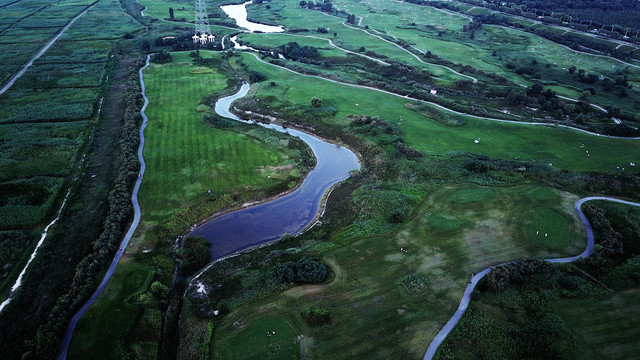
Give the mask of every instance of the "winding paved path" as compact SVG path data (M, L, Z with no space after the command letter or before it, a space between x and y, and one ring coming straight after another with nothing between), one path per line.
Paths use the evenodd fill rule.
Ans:
M60 30L30 61L4 85L0 91L0 95L7 91L15 82L19 78L22 76L33 63L36 60L42 56L60 37L76 20L85 14L97 4L101 0L97 0L91 4L84 10L67 23L67 25Z
M354 30L359 30L364 32L369 35L377 38L383 41L393 45L403 51L412 56L416 59L421 63L425 65L439 67L443 68L457 75L471 79L473 83L477 83L478 79L472 76L460 73L455 70L443 65L430 63L424 61L417 55L397 44L380 36L367 31L364 29L351 26L345 23L341 24L343 25Z
M455 114L483 120L506 123L525 125L546 126L559 127L573 130L595 136L617 139L636 140L640 140L640 137L622 137L618 136L604 135L586 130L566 125L540 122L529 122L513 120L508 120L474 115L461 112L448 108L436 103L425 100L414 98L406 95L402 95L392 92L372 87L344 82L315 75L311 75L298 72L283 66L277 65L261 59L257 54L253 53L252 54L258 61L301 76L310 77L342 85L375 91L391 95L397 97L434 106L442 110Z
M73 317L64 335L60 352L57 359L62 360L66 359L67 354L71 339L76 326L81 317L103 291L112 276L119 261L122 256L127 245L138 225L141 217L141 212L137 196L146 167L142 152L145 142L144 131L148 123L148 119L145 113L149 101L145 93L145 86L143 78L143 70L149 66L150 55L147 55L145 66L140 69L139 73L142 95L144 99L144 104L140 112L143 121L139 131L140 141L138 149L138 157L140 164L140 175L137 179L132 194L131 199L134 210L134 219L122 241L120 247L116 253L102 281L91 297Z
M435 355L439 347L458 322L466 310L471 299L471 295L479 281L486 275L491 272L492 267L489 267L474 275L465 290L459 306L453 316L438 333L431 342L424 356L423 360L431 360ZM598 200L610 201L632 206L636 206L640 207L640 203L634 202L608 197L600 197L594 196L582 198L575 203L574 207L583 223L587 233L587 248L580 254L575 256L562 258L544 259L551 263L568 263L573 262L579 259L588 257L593 252L594 242L594 237L592 228L590 224L581 209L582 204L589 201ZM513 261L498 265L502 266L514 263Z

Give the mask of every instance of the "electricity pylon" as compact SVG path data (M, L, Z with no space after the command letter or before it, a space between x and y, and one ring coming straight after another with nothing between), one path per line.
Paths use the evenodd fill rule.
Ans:
M208 42L213 42L215 38L211 33L210 26L208 20L208 16L206 8L205 0L195 0L195 33L192 38L195 43L205 44Z

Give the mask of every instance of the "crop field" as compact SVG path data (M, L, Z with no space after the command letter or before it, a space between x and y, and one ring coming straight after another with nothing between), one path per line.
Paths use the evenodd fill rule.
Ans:
M48 51L29 68L0 98L0 189L0 226L1 230L28 229L35 232L47 222L56 207L60 205L61 197L82 157L80 151L85 144L97 118L101 93L113 40L122 37L122 31L135 31L141 27L124 15L119 2L112 0L101 0L96 6L73 24ZM37 0L9 5L2 8L2 22L0 26L0 81L2 85L17 72L57 33L74 17L84 11L94 1L76 0L46 2ZM14 281L35 244L35 235L3 248L6 253L0 264L5 270L1 291L4 297L5 286Z
M351 123L346 117L351 114L364 114L372 116L379 116L386 121L397 121L406 134L407 142L428 154L437 154L452 151L462 151L494 157L512 159L516 157L526 160L553 164L551 166L562 169L602 171L609 172L615 171L617 166L624 166L630 162L635 162L640 144L632 140L608 139L571 130L546 126L500 123L485 120L470 118L464 126L450 127L421 116L405 107L408 100L376 91L332 83L325 80L298 75L274 66L260 62L252 54L242 54L244 61L254 70L266 75L269 81L275 81L278 86L274 87L261 86L256 93L255 97L269 100L269 106L276 109L288 102L305 106L315 96L324 99L327 105L338 110L333 121L343 126ZM474 143L474 139L480 139L479 143Z
M457 305L470 274L492 264L529 256L555 256L579 252L584 245L583 229L572 208L575 196L536 186L521 186L510 188L490 188L464 184L444 187L436 191L414 211L409 222L398 230L384 237L366 238L324 254L322 259L331 265L336 277L328 284L300 286L232 311L215 330L212 356L223 359L233 358L223 351L228 345L246 339L245 334L263 328L264 315L260 309L268 309L269 316L278 316L292 326L296 334L311 338L314 355L325 359L330 353L332 358L417 358L422 356L436 329L444 324ZM308 327L300 317L300 310L314 306L329 309L332 323L319 328ZM420 292L408 294L399 282L407 274L415 274L423 278L428 285ZM528 232L528 228L538 228L553 235L555 242L567 244L556 248L542 243ZM556 212L562 220L553 226L528 216L540 209ZM251 346L247 343L237 347Z

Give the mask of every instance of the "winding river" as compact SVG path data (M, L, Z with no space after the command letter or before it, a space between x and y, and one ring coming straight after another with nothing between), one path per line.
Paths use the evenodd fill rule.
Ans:
M298 137L310 147L317 160L317 164L296 190L279 198L257 205L232 212L212 220L194 230L191 235L203 236L212 241L211 252L216 259L253 246L276 240L287 234L298 234L310 225L318 214L324 196L333 185L349 177L351 171L360 170L360 164L356 155L345 147L327 142L304 132L286 128L273 124L260 124L261 126ZM139 71L140 80L144 104L140 112L144 120L139 131L140 141L138 156L141 165L140 174L134 186L131 200L134 207L134 219L102 281L91 297L73 317L65 333L58 359L62 360L66 358L73 333L78 322L86 311L104 290L140 221L141 214L137 196L145 170L145 162L142 153L145 141L144 130L148 122L145 110L149 102L145 94L146 90L142 71L149 65L150 56L147 56L146 63ZM245 82L236 94L219 99L215 106L215 110L220 116L248 123L229 112L232 102L246 95L251 87Z
M324 194L335 184L349 177L350 172L360 169L360 164L355 154L346 147L327 142L304 132L272 124L260 124L261 126L298 137L310 147L316 157L317 163L315 167L307 176L296 190L274 200L223 215L195 229L188 235L202 236L210 240L212 244L210 248L214 260L248 248L278 239L286 234L295 235L311 225L319 211ZM250 86L245 82L236 94L219 99L215 106L215 112L224 117L238 121L243 121L228 110L232 102L246 95Z
M282 32L285 30L282 26L275 26L263 24L252 22L247 20L247 13L246 6L253 3L252 1L248 1L242 4L232 5L228 5L220 6L220 9L224 12L231 18L235 20L238 26L245 28L252 32L257 31L265 33Z

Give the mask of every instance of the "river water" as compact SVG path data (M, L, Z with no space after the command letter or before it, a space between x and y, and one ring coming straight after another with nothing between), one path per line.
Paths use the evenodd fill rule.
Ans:
M211 252L214 260L253 246L276 240L286 234L297 235L313 222L320 209L324 194L335 184L349 177L351 171L360 170L360 164L355 154L347 148L327 142L303 132L273 124L259 124L264 127L289 134L300 138L311 148L317 160L317 165L307 176L299 187L291 193L268 202L232 212L214 219L191 232L189 236L202 236L211 241ZM245 83L237 94L219 99L215 106L215 112L224 117L239 121L243 121L228 110L232 102L246 95L250 86Z
M227 5L219 7L231 18L234 19L239 27L245 28L252 32L261 32L268 33L279 32L283 32L284 28L281 26L274 26L256 23L247 20L247 13L246 6L252 3L252 1L249 1L242 4L234 5Z

